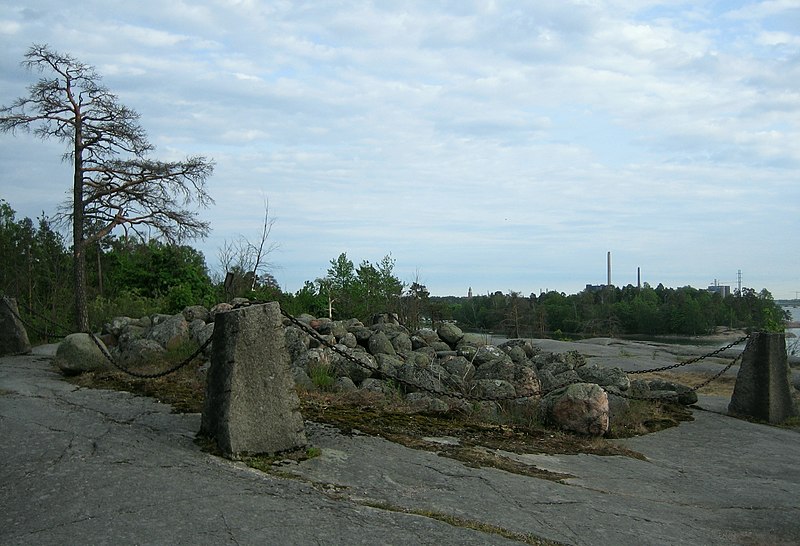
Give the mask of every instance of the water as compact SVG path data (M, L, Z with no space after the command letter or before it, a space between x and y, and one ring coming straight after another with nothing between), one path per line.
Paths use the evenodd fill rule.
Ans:
M787 351L790 356L800 355L800 328L786 328L786 343ZM783 306L784 311L785 310L790 312L792 322L800 322L800 307Z

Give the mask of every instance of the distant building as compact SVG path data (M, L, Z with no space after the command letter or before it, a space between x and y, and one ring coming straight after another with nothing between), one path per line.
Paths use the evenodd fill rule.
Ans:
M712 293L718 293L723 298L729 296L731 292L730 290L730 286L726 285L720 285L715 283L714 285L710 285L707 290Z
M467 298L471 299L473 296L472 288L470 287L469 286L468 294Z
M585 288L585 291L590 293L603 291L607 286L608 285L595 285L587 284Z

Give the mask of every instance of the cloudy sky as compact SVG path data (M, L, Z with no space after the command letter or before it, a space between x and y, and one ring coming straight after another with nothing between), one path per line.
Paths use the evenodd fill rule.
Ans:
M527 294L547 289L573 293L606 280L606 252L612 252L614 285L636 284L638 266L646 283L702 287L717 281L735 286L740 269L744 286L770 290L776 298L791 298L800 290L800 1L500 0L349 1L179 0L0 2L0 104L9 105L36 78L18 65L31 43L43 43L95 66L120 101L139 112L159 160L206 154L217 166L209 187L216 204L200 213L212 223L212 237L195 243L214 270L219 247L239 234L257 240L267 198L276 221L273 231L275 276L285 290L296 291L305 282L324 275L330 261L344 251L356 264L393 255L396 275L408 283L418 278L435 295L517 291ZM69 166L60 162L63 144L0 134L0 193L22 217L54 213L70 186Z

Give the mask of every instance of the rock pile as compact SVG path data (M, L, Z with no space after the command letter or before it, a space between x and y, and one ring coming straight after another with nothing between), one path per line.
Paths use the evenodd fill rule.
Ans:
M530 340L513 339L496 346L475 344L454 324L442 323L436 329L426 328L410 331L389 315L377 315L369 326L356 319L339 321L302 314L298 320L318 335L313 336L288 320L284 321L285 342L290 355L295 385L304 390L366 391L401 395L419 412L441 412L458 409L494 411L497 399L535 411L544 420L564 429L597 436L608 431L610 418L627 406L627 400L618 395L628 393L644 397L678 397L682 404L696 403L696 395L686 387L662 381L631 381L622 369L588 365L584 357L576 351L561 353L544 352ZM202 345L211 337L214 327L214 317L239 305L248 305L247 300L236 300L208 309L200 306L188 307L181 314L138 318L119 317L104 326L101 339L121 364L130 366L144 363L187 341Z

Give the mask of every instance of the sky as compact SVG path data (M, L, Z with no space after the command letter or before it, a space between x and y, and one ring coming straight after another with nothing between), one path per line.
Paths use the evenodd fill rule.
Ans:
M25 1L0 0L0 104L8 105L39 77L19 65L32 43L42 43L94 66L122 103L140 113L157 160L178 160L198 154L214 159L216 167L207 187L216 204L198 212L212 227L210 238L189 243L203 252L211 270L219 271L219 248L241 236L259 239L266 199L275 222L271 235L273 274L285 292L326 274L331 261L344 252L356 265L391 254L399 280L425 284L433 296L516 291L525 295L550 290L576 294L588 284L605 284L607 252L611 252L613 285L644 283L704 288L716 281L736 288L740 270L743 286L769 290L776 299L794 298L800 290L800 0L731 1L579 0L263 1L253 0ZM0 194L22 217L54 214L71 186L70 166L61 161L65 145L21 133L0 135Z

